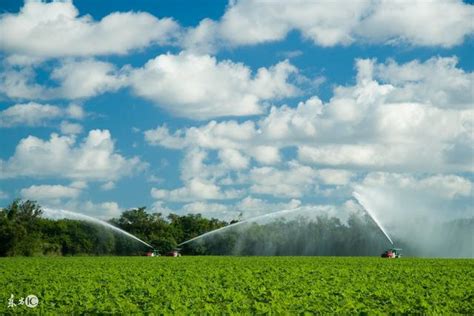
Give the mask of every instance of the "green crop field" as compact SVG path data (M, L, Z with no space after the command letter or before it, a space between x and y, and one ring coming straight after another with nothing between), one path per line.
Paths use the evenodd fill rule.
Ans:
M418 259L403 258L396 260L377 258L311 257L183 257L179 258L125 257L59 257L55 258L0 258L0 314L29 312L45 314L84 313L101 313L105 312L126 313L138 312L187 314L200 312L255 313L353 312L414 313L447 314L455 313L474 314L474 260ZM20 298L35 294L40 301L34 309L18 303ZM12 294L15 306L8 307L8 301Z

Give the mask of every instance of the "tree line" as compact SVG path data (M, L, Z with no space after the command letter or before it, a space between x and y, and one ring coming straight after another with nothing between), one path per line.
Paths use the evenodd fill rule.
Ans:
M0 256L47 256L90 255L143 255L149 248L133 239L99 225L84 221L69 219L50 219L45 217L42 208L37 202L28 200L15 200L8 206L0 210ZM166 217L159 213L149 214L144 207L124 211L120 217L111 219L109 223L134 235L155 247L161 253L167 252L175 248L178 242L224 226L229 223L215 219L207 219L198 214L180 216L173 213Z
M365 214L353 213L343 223L339 218L320 215L310 219L302 217L287 219L282 218L264 223L244 223L181 246L181 253L192 255L317 255L340 256L366 256L379 255L382 250L391 246L376 224ZM33 201L14 200L9 206L0 210L0 256L132 255L142 255L149 250L146 246L130 238L99 225L79 220L46 218L40 205ZM180 215L170 214L166 217L159 213L148 213L145 207L126 210L117 218L110 219L109 223L130 233L150 244L162 254L173 250L181 243L195 237L239 221L227 222L213 218L209 219L197 214ZM460 242L464 242L464 247L470 247L465 238L471 236L471 247L474 222L471 218L467 221L452 221L439 229L451 231L462 238L446 240L439 246L445 249L455 249L460 247ZM404 249L405 253L415 255L419 254L419 249L414 249L410 243L399 240L396 244ZM459 230L465 233L459 235Z

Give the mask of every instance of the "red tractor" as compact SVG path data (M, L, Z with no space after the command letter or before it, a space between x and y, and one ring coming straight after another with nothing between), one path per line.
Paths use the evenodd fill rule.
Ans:
M181 252L180 254L179 249L175 249L165 254L165 256L177 257L181 257Z
M154 257L156 256L160 256L159 252L156 250L150 251L152 250L148 251L145 255L146 256Z
M397 248L387 249L384 253L381 254L382 259L383 258L400 258L401 256L401 250L403 249Z

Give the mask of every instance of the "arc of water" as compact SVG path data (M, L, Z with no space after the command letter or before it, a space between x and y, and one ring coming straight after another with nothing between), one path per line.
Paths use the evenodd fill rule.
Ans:
M65 217L70 219L74 219L83 220L89 222L95 223L103 226L125 235L153 249L155 248L144 241L133 235L125 231L102 220L83 214L65 210L57 210L53 209L45 208L43 213L53 216Z
M245 220L232 224L219 228L209 232L203 234L178 244L178 246L182 246L183 245L191 242L208 236L219 232L225 230L247 223L248 223L260 220L268 217L269 218L275 216L281 215L287 213L291 213L302 210L302 207L298 208L292 209L288 209L280 211L262 215Z
M393 241L392 240L387 232L384 228L379 221L371 211L364 199L360 194L354 191L352 195L356 200L363 208L369 215L383 233L385 235L392 245L394 245Z

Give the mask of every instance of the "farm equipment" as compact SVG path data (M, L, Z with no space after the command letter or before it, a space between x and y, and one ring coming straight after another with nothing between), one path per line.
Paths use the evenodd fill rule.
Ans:
M392 248L387 250L383 253L381 255L382 258L400 258L401 256L401 250L403 249L397 248Z
M155 249L152 250L154 251L151 250L146 253L146 257L147 256L151 257L160 256L159 252Z
M178 249L175 249L165 254L167 256L175 257L179 257L181 256L180 249L176 248Z

